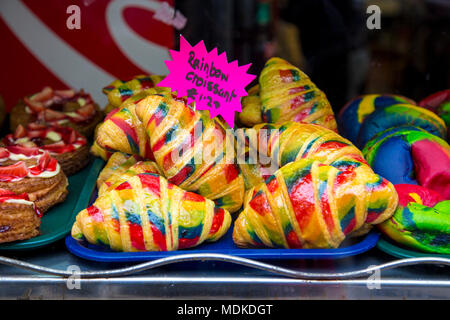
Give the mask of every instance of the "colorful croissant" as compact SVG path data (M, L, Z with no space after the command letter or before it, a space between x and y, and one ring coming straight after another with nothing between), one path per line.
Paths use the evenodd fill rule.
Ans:
M236 220L233 232L233 240L239 247L261 247L259 246L290 248L335 248L339 246L346 236L363 228L368 224L378 224L391 217L397 205L398 197L392 184L386 180L372 172L368 166L361 166L362 171L349 168L341 170L329 165L325 165L311 159L302 159L286 165L280 169L264 183L249 190L246 196L244 209Z
M139 93L146 92L151 92L153 91L148 89L152 89L155 90L159 93L166 92L170 93L170 88L159 87L155 86L165 77L160 75L138 75L129 81L115 80L110 84L102 89L103 93L107 95L108 101L109 102L105 109L106 109L106 113L110 112L112 109L120 107L126 100L135 95Z
M224 235L230 226L231 218L229 212L221 208L215 207L213 202L195 193L187 192L176 186L167 182L163 177L150 173L140 173L130 178L113 189L101 195L94 204L78 214L72 229L72 237L76 239L84 239L93 244L99 244L107 246L116 251L169 251L193 247L207 241L216 241Z
M174 99L170 96L152 95L138 102L136 106L136 113L142 123L146 125L146 130L150 143L152 152L159 167L168 181L188 191L194 191L207 198L215 201L217 205L231 212L237 211L242 205L244 194L244 183L238 167L235 163L234 152L234 137L226 134L226 124L217 118L211 119L209 113L196 111L179 99Z
M264 182L267 177L271 175L279 168L291 162L305 158L316 160L324 164L328 164L340 169L344 169L348 167L358 167L367 164L360 150L355 147L351 142L332 131L315 124L303 124L290 121L282 124L263 124L257 125L252 129L244 129L237 132L238 146L244 146L243 150L238 149L238 156L246 155L246 161L239 161L241 170L244 177L246 188L258 185ZM269 160L261 161L260 157L267 157ZM254 159L253 155L258 156L258 159ZM263 165L265 161L267 165Z
M299 69L280 58L275 57L268 60L261 73L259 79L259 100L258 97L258 87L253 87L249 92L249 96L242 99L243 110L240 116L240 121L247 126L252 126L256 124L264 122L271 123L281 123L287 121L318 124L330 129L336 131L337 127L332 108L325 95L310 79L310 78Z

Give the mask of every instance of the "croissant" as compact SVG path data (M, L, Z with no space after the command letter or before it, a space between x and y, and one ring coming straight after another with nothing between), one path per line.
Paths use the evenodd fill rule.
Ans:
M135 154L147 159L153 159L153 157L145 129L140 120L136 115L135 110L135 103L149 95L149 92L142 92L133 96L123 103L121 107L113 110L107 115L104 122L98 126L96 133L95 140L100 148L111 152L119 151L129 154ZM95 152L101 155L102 152L97 151ZM152 89L154 94L156 91Z
M119 185L119 184L140 173L148 173L161 174L161 173L155 162L149 161L138 161L135 155L129 156L118 152L113 154L101 172L97 180L98 194L101 195L105 192L110 190Z
M335 248L339 246L346 236L369 224L377 224L389 218L393 213L397 205L398 197L392 184L386 180L372 172L368 166L363 166L356 168L338 169L332 166L323 164L312 159L301 159L286 165L280 169L264 183L249 190L246 196L243 210L236 220L233 232L233 240L240 247L264 246L290 248Z
M102 89L103 93L107 95L108 101L109 102L105 109L106 109L107 113L113 109L119 107L129 98L139 93L144 92L151 92L155 90L158 92L170 92L170 88L158 87L155 86L166 76L158 75L138 75L129 81L115 80L110 84Z
M324 164L328 164L341 169L349 167L356 167L367 164L360 150L355 147L351 142L332 131L321 126L313 124L303 124L290 121L282 124L261 124L257 125L252 129L242 129L237 132L238 146L242 146L243 149L238 149L238 161L245 181L245 185L247 189L262 183L279 168L291 162L304 158L316 160ZM268 158L268 160L255 159L250 156L256 154L260 158L264 156ZM248 157L244 161L239 160L243 154ZM263 166L262 162L269 163Z
M73 238L78 239L85 238L89 243L105 245L116 251L168 251L192 247L207 241L215 241L222 237L228 229L231 223L231 217L228 211L214 206L214 202L194 193L188 192L168 182L161 176L150 173L140 173L130 178L113 189L101 195L94 204L78 214L71 233Z
M97 188L100 189L103 184L109 179L114 176L120 176L130 168L130 167L142 159L136 155L130 155L119 152L114 152L111 156L102 170L98 176L97 181Z
M186 190L196 192L209 199L214 200L217 205L231 212L237 211L242 205L244 194L244 181L235 162L234 147L234 137L226 134L226 124L217 118L211 119L208 112L202 112L193 110L183 102L170 96L156 95L151 95L138 102L136 106L136 113L142 123L146 125L146 131L150 141L152 152L159 167L168 181Z
M258 87L254 87L250 90L249 95L242 100L243 110L240 116L240 121L247 126L252 126L261 122L274 123L281 123L287 121L291 121L307 123L316 123L332 130L336 131L337 127L332 108L325 95L302 71L281 58L274 57L267 61L259 77L259 104L258 101Z

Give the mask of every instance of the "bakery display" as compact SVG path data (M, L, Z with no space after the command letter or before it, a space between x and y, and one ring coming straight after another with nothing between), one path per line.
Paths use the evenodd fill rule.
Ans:
M155 86L165 77L161 75L139 75L128 81L115 80L107 86L102 89L103 93L107 95L108 103L104 109L105 114L107 114L116 108L120 107L126 100L135 95L141 93L171 93L169 88L159 87Z
M11 146L18 145L26 148L31 147L36 147L49 152L51 156L57 160L65 174L69 176L77 172L86 166L89 162L90 157L87 139L70 127L54 126L48 126L35 123L31 123L24 127L20 125L16 128L15 132L4 137L1 141L2 145Z
M372 139L363 150L363 154L375 172L381 175L390 181L395 184L417 184L436 191L442 195L444 199L450 199L450 147L446 141L419 128L413 128L407 126L388 129Z
M41 213L33 201L31 201L26 193L18 194L6 189L0 188L0 243L4 243L9 242L28 239L36 236L40 234Z
M444 200L438 192L416 185L402 184L395 185L399 198L399 204L394 214L388 219L377 226L383 233L383 234L392 240L408 247L424 252L444 254L450 254L450 200Z
M348 235L361 229L366 229L366 225L373 225L378 224L387 219L393 214L397 204L397 195L392 184L378 175L374 174L370 168L364 165L354 168L339 169L330 165L326 165L312 159L300 159L284 166L278 170L263 183L250 189L246 196L244 208L235 222L233 232L233 241L240 247L312 248L337 248Z
M44 213L51 207L60 202L64 201L68 193L67 189L68 181L56 159L52 158L47 151L36 148L26 148L19 146L7 146L0 149L0 189L5 189L18 194L27 194L29 201L33 201L39 210Z
M30 96L23 98L17 105L12 108L10 116L10 127L13 132L20 125L25 126L30 123L37 122L41 124L52 125L66 126L74 129L78 132L87 137L91 137L97 124L103 119L103 114L98 105L92 99L90 95L82 90L78 91L72 90L55 90L49 87L45 87L42 91Z
M307 75L297 68L281 58L274 57L267 61L259 77L259 85L249 90L249 96L242 98L242 113L239 114L239 119L241 123L249 127L261 123L281 123L287 121L292 121L306 123L313 123L321 125L332 130L337 130L333 111L325 95L311 80Z
M357 142L359 132L362 124L367 117L377 109L400 104L417 105L414 101L404 96L391 94L367 94L352 99L341 109L337 116L337 121L340 134L354 143Z
M88 242L107 246L116 251L170 251L188 248L198 245L206 241L215 241L221 238L227 231L231 223L231 217L228 211L214 206L214 202L194 193L185 191L158 175L149 173L141 173L136 175L100 196L93 205L82 211L78 215L72 229L72 237L79 239L85 238Z
M219 206L231 212L239 210L242 205L244 194L244 181L239 169L234 160L234 137L226 134L227 125L217 117L212 120L208 111L196 111L179 99L175 99L169 95L151 95L139 101L136 105L136 114L145 127L153 155L156 163L168 181L188 191L197 192L201 195L215 202Z

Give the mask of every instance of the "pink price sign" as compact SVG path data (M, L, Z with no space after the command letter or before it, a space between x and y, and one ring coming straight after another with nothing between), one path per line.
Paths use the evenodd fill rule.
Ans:
M196 110L209 110L211 118L221 115L228 124L232 127L234 126L234 117L236 111L241 112L241 97L248 95L245 88L256 76L246 73L251 64L244 65L239 67L237 60L228 63L225 51L218 56L216 47L208 53L203 41L192 47L183 36L180 35L180 51L170 50L172 60L165 61L170 73L157 85L163 87L169 87L176 91L178 97L187 97L187 103L195 102Z

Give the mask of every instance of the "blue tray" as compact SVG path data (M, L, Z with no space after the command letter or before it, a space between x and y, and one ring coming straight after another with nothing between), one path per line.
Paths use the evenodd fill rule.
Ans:
M233 223L224 237L216 242L209 243L207 242L191 249L165 252L115 252L104 246L93 245L85 241L78 241L74 239L69 234L65 240L66 246L71 253L84 259L102 262L131 262L148 261L165 257L182 254L195 254L208 253L225 254L252 259L259 259L263 260L270 259L334 259L343 258L360 254L367 251L376 246L380 236L378 232L372 232L363 237L347 239L336 249L245 249L237 247L232 240L232 235ZM89 204L93 203L97 196L97 188L92 193L90 198ZM96 159L93 166L104 165L104 161L100 159Z

